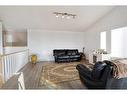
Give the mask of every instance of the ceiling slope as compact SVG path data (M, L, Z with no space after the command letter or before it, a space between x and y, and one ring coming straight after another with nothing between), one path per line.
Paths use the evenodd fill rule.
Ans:
M99 19L111 11L114 8L111 6L0 6L0 19L3 23L5 28L8 29L8 28L15 29L43 29L47 30L62 31L85 31L88 27L94 23ZM75 19L68 19L56 18L53 12L65 12L70 13L78 15L77 16Z

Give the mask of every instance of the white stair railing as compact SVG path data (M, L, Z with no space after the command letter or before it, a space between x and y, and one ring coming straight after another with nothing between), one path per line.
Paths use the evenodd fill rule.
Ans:
M29 59L29 50L28 49L26 50L21 51L8 54L3 55L1 59L2 59L2 65L3 79L5 83L10 77L11 77L18 71L26 64L28 63Z

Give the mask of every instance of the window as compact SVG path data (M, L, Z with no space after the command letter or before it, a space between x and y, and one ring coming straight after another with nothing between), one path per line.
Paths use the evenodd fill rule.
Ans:
M122 27L124 28L115 29L111 31L111 53L112 57L118 57L122 58L127 57L127 27Z
M101 32L100 35L100 48L106 50L106 32Z

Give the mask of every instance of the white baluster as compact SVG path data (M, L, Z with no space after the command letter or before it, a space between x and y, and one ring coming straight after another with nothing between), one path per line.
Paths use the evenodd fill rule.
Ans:
M2 58L3 72L4 78L6 82L14 73L15 73L21 69L24 65L28 63L29 59L28 61L29 53L29 51L27 50L23 51L10 54L5 55L5 57L3 54Z

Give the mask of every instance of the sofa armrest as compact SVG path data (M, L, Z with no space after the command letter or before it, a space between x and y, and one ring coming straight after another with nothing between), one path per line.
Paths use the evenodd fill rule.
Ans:
M58 60L58 56L56 55L54 55L55 62L59 61Z
M81 55L83 54L78 52L76 55Z

